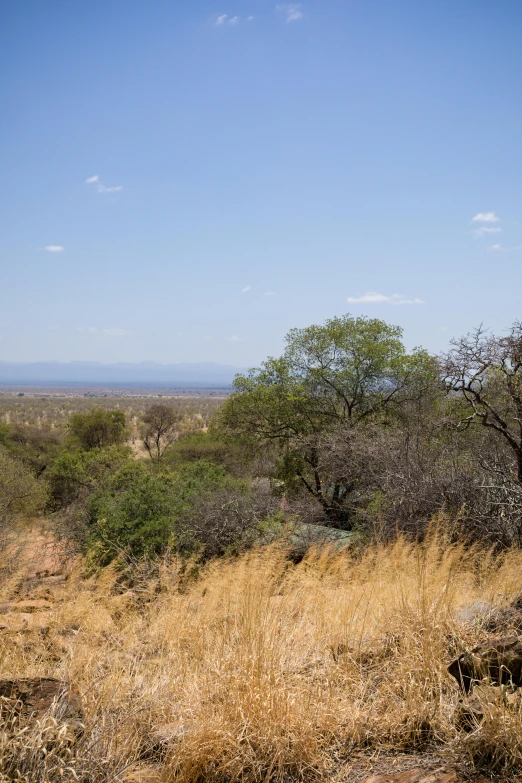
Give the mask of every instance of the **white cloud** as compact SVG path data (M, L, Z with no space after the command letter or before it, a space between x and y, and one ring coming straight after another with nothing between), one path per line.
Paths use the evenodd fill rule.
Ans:
M87 327L77 327L76 331L83 333L87 333L93 335L98 334L102 334L108 336L123 336L129 333L126 330L119 328L112 327L99 329L99 328L92 326Z
M118 192L122 190L124 188L121 186L117 186L107 187L100 184L98 188L98 192L101 193L105 193Z
M301 20L303 17L303 13L301 10L301 4L285 4L283 5L276 5L276 9L286 15L286 21L287 23Z
M501 249L501 245L499 244L493 244L495 245L491 245L488 249L492 251L497 251Z
M493 212L479 212L472 218L472 222L484 222L488 223L493 222L500 222L500 218Z
M217 17L215 22L215 26L222 26L226 24L233 26L237 25L240 21L240 17L238 16L229 17L228 14L222 14ZM250 16L249 19L250 21Z
M274 296L276 292L270 291L264 293L264 296Z
M252 286L250 285L246 285L245 287L241 289L241 293L244 294L252 290Z
M45 251L56 253L61 252L64 250L64 246L54 245L50 245L45 247Z
M228 338L228 341L233 342L244 342L244 338L242 338L236 335L233 335Z
M253 16L248 16L247 18L247 22L248 20L249 22L253 21L255 17Z
M475 236L481 237L487 234L494 234L499 233L503 230L499 227L486 227L484 226L474 231Z
M415 305L424 304L425 302L419 298L409 299L406 298L402 295L397 294L385 295L375 292L368 292L363 295L358 297L347 297L347 302L352 303L356 303L377 304L382 303L396 305Z
M86 184L95 184L97 192L101 194L118 192L122 190L124 186L106 186L101 183L98 174L85 180Z
M123 336L129 333L125 329L110 327L112 328L106 328L102 330L102 333L108 336Z

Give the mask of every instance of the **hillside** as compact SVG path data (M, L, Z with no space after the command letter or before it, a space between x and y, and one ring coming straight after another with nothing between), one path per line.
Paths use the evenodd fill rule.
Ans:
M18 617L17 624L4 622L0 637L2 678L51 677L71 683L80 697L84 728L75 740L48 717L24 731L16 721L1 734L0 771L7 781L16 766L25 780L138 781L146 782L253 781L426 781L489 780L491 772L507 774L522 762L520 701L508 706L492 692L485 704L484 718L469 729L459 724L463 701L457 684L446 669L452 658L492 633L491 618L496 617L496 632L507 633L521 618L511 607L518 594L522 554L515 550L495 559L452 545L435 535L422 547L400 540L387 547L372 547L363 554L314 550L299 564L291 564L277 545L207 566L198 575L168 560L126 582L116 570L89 577L82 561L54 561L58 576L41 570L32 543L39 530L30 527L23 538L24 565L2 581L2 616Z

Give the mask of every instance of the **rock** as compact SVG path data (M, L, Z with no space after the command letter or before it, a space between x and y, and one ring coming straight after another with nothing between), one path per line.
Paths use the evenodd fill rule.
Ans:
M518 637L513 636L488 640L472 649L471 653L464 653L449 665L448 671L457 681L465 693L469 693L473 683L487 678L494 684L504 684L512 682L516 686L522 685L522 643Z
M307 523L287 523L283 525L277 525L269 530L265 530L260 537L261 543L270 543L278 539L286 543L292 556L298 559L302 559L311 547L330 547L338 551L345 549L353 543L354 537L353 532L346 531L335 528Z
M415 768L401 772L386 774L378 774L365 779L362 783L458 783L459 779L456 770L447 768L441 768L434 770L428 770L420 768Z
M457 611L456 619L461 622L476 627L489 633L506 634L518 633L522 631L522 596L516 596L508 605L496 605L489 601L478 600L467 606L462 607Z
M460 607L456 614L457 621L471 625L482 625L490 620L497 610L493 603L489 601L477 600L469 605Z
M516 694L510 694L505 697L500 686L478 685L473 690L472 695L465 698L457 705L454 714L454 720L456 727L466 732L474 731L479 725L488 709L497 706L505 706L509 703L509 696L513 696Z
M23 717L39 719L53 707L55 711L54 715L57 719L77 728L81 726L83 715L80 695L75 687L63 681L51 678L21 678L12 680L0 680L0 698L7 700L7 707L19 712Z

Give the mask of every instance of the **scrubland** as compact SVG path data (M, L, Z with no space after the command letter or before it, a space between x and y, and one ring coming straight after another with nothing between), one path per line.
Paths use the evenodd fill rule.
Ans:
M82 731L62 721L56 712L28 722L2 701L0 781L109 783L141 780L145 783L271 783L362 780L380 763L386 772L409 763L457 765L460 776L486 773L505 777L522 772L522 589L522 323L498 338L481 328L451 343L450 352L437 358L420 349L407 352L400 328L378 320L346 316L288 333L283 354L238 377L228 399L168 400L0 400L0 542L27 519L40 514L66 543L71 565L67 581L27 580L22 559L11 556L0 575L2 598L12 608L0 611L0 680L53 677L77 687L83 706ZM510 648L509 666L496 659L498 676L472 690L479 709L461 720L469 707L447 665L490 635L516 637L510 642L488 642L493 653ZM308 547L318 529L334 535L338 547ZM44 601L25 619L23 597ZM468 681L485 679L474 662ZM454 773L429 783L457 781Z
M522 762L522 712L496 703L474 731L462 732L453 718L460 691L446 670L450 660L484 636L486 630L461 609L487 601L502 609L519 594L522 552L513 549L498 555L448 542L440 532L431 534L422 545L401 539L386 545L375 544L362 551L311 550L299 564L292 561L278 544L249 551L239 557L214 561L201 568L165 558L153 572L135 573L131 587L114 567L88 578L79 559L54 598L46 629L34 633L0 634L0 656L2 677L54 676L76 684L84 705L84 732L75 742L63 732L59 743L48 743L61 729L49 719L6 743L5 738L0 766L6 780L16 767L23 781L57 780L108 781L118 780L205 781L357 780L378 759L436 756L460 764L463 770L486 769L506 774ZM1 598L10 599L20 588L20 574L5 577Z
M39 396L24 396L18 397L11 394L6 394L4 389L4 394L0 396L0 422L14 427L27 427L55 433L59 437L65 433L69 417L76 413L84 413L95 409L120 411L124 413L129 427L131 440L139 438L136 429L140 419L150 406L162 401L167 403L181 415L184 429L190 431L204 427L208 424L212 416L223 402L222 397L212 397L208 395L169 397L132 397L128 395L116 396L61 396L44 392Z

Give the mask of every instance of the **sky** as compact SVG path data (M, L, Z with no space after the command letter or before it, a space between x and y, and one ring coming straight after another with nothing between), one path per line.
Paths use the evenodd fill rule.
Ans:
M215 362L245 367L282 352L286 332L347 313L379 318L403 327L406 345L444 351L450 340L483 323L498 334L522 316L522 5L520 0L312 0L289 4L258 0L3 0L0 11L0 148L2 183L0 194L0 361Z

